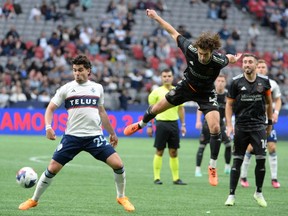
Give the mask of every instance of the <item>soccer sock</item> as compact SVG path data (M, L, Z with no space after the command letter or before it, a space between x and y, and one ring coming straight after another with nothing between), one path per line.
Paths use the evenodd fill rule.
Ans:
M139 124L142 129L144 126L146 126L146 124L156 116L156 115L151 112L151 110L152 106L149 106L149 107L146 111L141 122Z
M53 179L53 178L56 174L51 173L47 168L46 171L43 172L38 181L35 191L33 195L32 200L38 201L40 198L40 197L45 191L51 183Z
M256 188L256 192L262 193L260 192L262 192L262 188L264 180L266 170L265 169L265 159L261 158L263 159L257 159L257 156L256 159L256 163L255 172Z
M201 165L202 160L203 156L203 153L205 149L205 145L204 144L200 144L200 145L197 152L196 159L196 166L200 167Z
M170 156L169 162L172 175L173 181L175 181L179 179L179 161L178 157L173 158L171 157Z
M234 158L233 163L231 170L230 177L230 195L234 195L235 193L235 192L238 182L240 175L240 168L242 164L242 159L236 158Z
M160 179L160 173L162 166L162 157L155 154L154 157L153 164L154 180L159 179Z
M212 168L216 168L217 166L217 160L211 159L210 158L209 164Z
M250 164L251 157L251 153L246 151L244 158L244 159L241 169L241 178L247 178L248 170L248 168Z
M272 179L277 179L277 171L278 163L277 156L276 152L272 152L274 153L270 153L268 157L270 166L271 178Z
M114 172L114 178L116 187L117 195L118 198L126 196L125 195L126 178L126 175L124 167L123 167L119 169L115 169L113 170Z
M226 164L230 164L231 160L231 153L232 155L231 150L231 146L230 142L228 143L226 143L225 146L225 154L224 152L225 162Z
M210 161L210 166L213 166L211 167L216 168L216 162L214 164L213 161L217 160L220 148L221 142L221 132L217 134L210 134L210 152L211 150L210 159L211 157ZM212 165L211 162L213 163Z

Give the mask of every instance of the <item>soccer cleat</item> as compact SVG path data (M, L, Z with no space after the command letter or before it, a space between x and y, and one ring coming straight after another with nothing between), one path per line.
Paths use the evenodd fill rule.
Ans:
M267 207L267 203L264 198L262 193L255 192L254 194L254 198L261 207Z
M276 180L278 179L272 179L271 183L274 189L275 188L280 188L280 183Z
M129 200L128 197L119 197L118 199L117 197L117 202L123 206L126 211L131 212L135 210L135 208Z
M135 122L137 123L134 123L130 125L127 126L124 130L124 135L129 136L133 134L142 128L140 127L139 122Z
M202 177L202 175L201 171L195 171L195 177Z
M212 186L217 186L218 184L218 177L216 168L212 168L211 166L208 166L209 182Z
M159 179L155 179L157 180L154 180L154 184L161 185L164 183Z
M248 183L247 178L241 178L240 180L241 186L245 188L249 187L249 181Z
M229 195L225 203L225 206L234 206L235 204L235 195Z
M173 184L178 185L187 185L187 183L184 183L181 179L177 179L179 180L173 181Z
M28 199L28 200L20 204L18 208L20 209L18 210L27 210L33 207L36 207L38 204L38 202L34 200L30 199Z

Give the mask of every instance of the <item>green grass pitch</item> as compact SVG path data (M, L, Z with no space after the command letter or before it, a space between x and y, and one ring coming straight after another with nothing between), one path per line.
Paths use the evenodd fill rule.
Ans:
M207 169L210 151L207 145L203 160L202 169L203 177L194 177L196 151L198 147L198 140L182 139L179 152L180 166L180 178L189 184L185 186L173 185L169 165L168 155L166 150L163 160L161 179L164 183L163 185L153 185L153 176L152 163L154 151L152 138L120 138L117 150L124 162L127 176L126 194L135 206L136 211L132 213L125 212L123 208L116 201L116 194L112 170L106 165L93 159L89 154L82 152L61 171L55 178L52 184L46 191L41 198L38 206L27 211L18 211L18 205L23 201L31 197L35 188L27 189L22 188L16 183L15 174L21 167L30 166L34 168L39 176L44 171L61 137L54 141L49 141L43 136L6 136L0 135L0 174L1 178L0 185L0 215L7 216L46 216L51 215L68 216L91 215L110 216L114 215L169 216L212 215L222 216L231 215L235 216L252 215L286 215L288 209L287 205L288 179L286 162L288 153L287 142L283 141L278 142L278 177L281 184L281 189L273 189L270 182L270 170L267 161L266 166L266 174L263 191L264 196L268 204L267 208L259 207L253 197L255 186L254 171L255 163L254 156L249 171L250 188L242 188L239 184L236 193L236 205L232 207L225 207L224 203L228 195L229 176L224 174L224 145L222 145L218 161L219 186L215 187L210 186L208 182Z

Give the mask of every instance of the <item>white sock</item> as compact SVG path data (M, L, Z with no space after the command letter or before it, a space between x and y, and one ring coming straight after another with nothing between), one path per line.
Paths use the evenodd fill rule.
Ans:
M269 159L270 169L271 175L271 179L277 179L277 166L278 162L277 158L277 154L274 152L275 153L270 153L268 157Z
M138 124L139 124L141 128L145 127L147 124L148 123L144 123L142 119Z
M195 172L200 172L201 174L201 167L200 166L196 166L196 168Z
M223 169L227 170L230 170L231 168L230 164L225 164L225 168Z
M217 160L211 159L210 160L209 164L212 168L216 168L217 162Z
M248 152L246 152L244 158L244 160L241 167L241 176L239 177L243 178L247 178L248 170L248 168L250 164L251 154Z
M118 174L114 172L115 185L116 185L117 196L118 198L123 197L125 197L125 193L126 179L126 175L125 170L122 174Z
M32 200L38 201L40 198L40 197L45 191L51 183L53 179L54 176L50 178L45 175L46 170L45 172L42 173L41 177L40 177L36 186L36 188L33 195Z

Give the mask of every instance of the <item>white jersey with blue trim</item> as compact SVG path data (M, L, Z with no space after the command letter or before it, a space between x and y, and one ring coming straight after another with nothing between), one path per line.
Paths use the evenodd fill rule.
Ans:
M75 81L72 81L59 88L54 96L51 100L53 103L59 107L64 101L65 107L68 113L67 128L66 126L65 134L70 135L81 137L102 135L103 131L101 127L101 120L98 109L98 106L103 106L104 102L104 93L102 85L89 80L86 83L80 84Z

